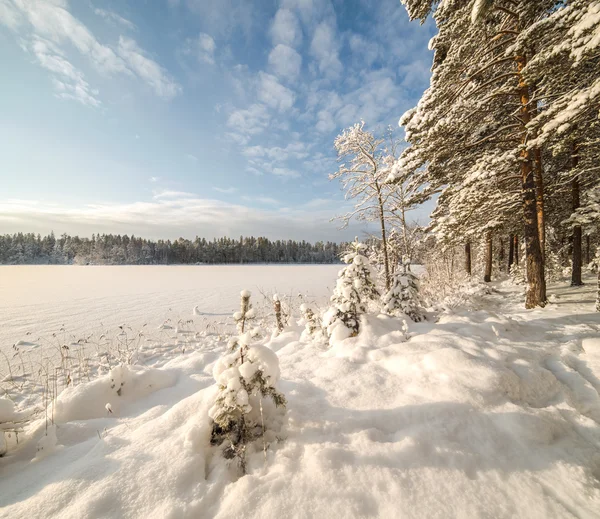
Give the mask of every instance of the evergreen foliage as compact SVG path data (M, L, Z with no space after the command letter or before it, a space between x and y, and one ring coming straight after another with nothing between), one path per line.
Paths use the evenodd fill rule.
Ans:
M421 300L419 292L419 282L417 277L408 270L394 274L392 287L382 298L383 311L391 315L399 316L406 315L415 322L420 322L423 318L421 306Z
M208 412L212 422L211 445L223 445L223 456L228 459L237 459L243 474L246 469L246 453L249 446L258 439L263 439L263 448L267 448L265 434L271 422L271 416L265 416L262 400L268 397L277 408L285 409L286 399L276 388L280 373L277 355L269 349L258 344L252 345L252 332L245 332L230 342L230 352L220 359L214 367L213 374L218 386L218 393L214 404ZM250 292L242 291L242 314L247 314L250 309ZM240 319L237 324L242 328L246 320Z
M367 312L369 302L376 300L379 296L374 279L374 272L367 256L367 246L355 240L350 246L349 250L342 259L348 265L339 272L337 282L331 300L332 305L323 317L323 324L331 341L343 340L348 337L358 336L360 324L360 315Z
M126 235L94 235L90 238L82 238L65 234L57 238L53 233L44 237L30 233L19 233L11 235L0 235L0 264L78 264L117 265L121 264L142 265L187 264L303 263L339 263L339 252L346 246L330 242L317 242L313 244L304 241L280 240L272 241L266 238L242 237L238 240L223 238L208 241L203 238L153 241Z

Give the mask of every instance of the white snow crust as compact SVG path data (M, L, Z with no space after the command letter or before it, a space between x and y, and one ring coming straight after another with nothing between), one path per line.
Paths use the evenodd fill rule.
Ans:
M43 418L33 423L0 461L0 516L13 518L80 517L190 518L375 517L430 518L598 518L600 509L600 314L593 311L593 283L577 289L549 286L557 300L545 309L523 310L521 288L503 284L476 309L456 307L440 312L435 319L417 323L381 314L364 315L359 336L336 341L331 348L301 338L303 325L291 325L275 338L267 338L249 348L249 363L240 365L234 378L227 375L226 342L206 342L205 349L175 356L159 369L123 368L61 394L56 409L56 427L46 436ZM210 412L217 390L213 377L233 386L238 376L251 377L254 369L268 370L277 356L280 368L268 374L288 400L287 413L279 437L271 439L266 454L261 450L247 454L247 474L243 476L210 445ZM13 412L10 404L0 402L0 414ZM114 391L123 380L121 396Z

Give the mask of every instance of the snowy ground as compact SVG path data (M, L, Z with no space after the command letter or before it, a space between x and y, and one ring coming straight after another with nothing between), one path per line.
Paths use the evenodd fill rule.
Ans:
M47 443L35 459L37 441L44 436L43 420L32 425L18 447L0 461L0 517L223 517L374 517L591 518L600 516L600 314L593 312L593 283L579 289L550 287L553 303L543 310L523 310L521 289L502 285L474 311L455 310L439 313L437 322L410 324L408 341L401 329L403 321L381 315L368 316L362 334L328 349L322 344L300 341L301 327L291 327L267 345L278 354L281 368L280 388L288 399L287 422L265 457L260 449L248 454L248 474L242 477L209 446L207 413L216 395L211 369L226 345L216 337L208 335L197 351L178 354L158 367L117 374L124 390L118 397L108 376L63 392L56 408L58 449Z
M0 266L0 351L9 352L18 340L35 342L39 336L48 337L64 328L75 339L91 333L101 333L125 323L135 330L146 324L149 329L155 329L168 318L175 322L181 318L192 318L192 308L198 305L198 314L194 318L198 328L205 328L210 323L218 323L229 317L238 306L240 287L246 287L259 297L259 291L278 292L283 296L302 294L310 300L325 301L331 293L340 265L308 265L304 266L282 265L245 266Z

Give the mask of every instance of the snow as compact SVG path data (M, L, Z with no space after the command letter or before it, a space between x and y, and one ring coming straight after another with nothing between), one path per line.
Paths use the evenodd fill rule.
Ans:
M151 329L166 329L165 320L170 317L173 324L181 317L189 318L191 309L198 327L217 325L239 307L240 289L246 287L258 293L259 289L284 295L301 293L311 300L327 301L339 270L339 265L271 266L250 266L0 266L0 315L2 319L0 330L0 351L12 356L12 345L20 341L27 341L25 348L30 349L29 342L35 343L39 336L49 337L54 332L60 337L73 335L77 339L92 333L100 334L116 328L125 321L134 331L146 324Z
M60 394L55 426L47 436L43 418L30 425L18 446L11 444L8 454L0 460L0 509L5 517L136 517L145 518L214 517L395 517L594 518L600 509L600 316L593 307L595 285L592 279L582 289L551 285L548 291L558 297L544 309L523 310L522 288L507 284L496 285L496 292L477 298L478 308L452 306L428 321L416 323L377 313L363 314L359 336L332 341L332 348L303 337L304 324L292 324L276 337L250 344L247 361L232 369L227 361L227 340L206 342L199 350L174 356L159 368L135 367L120 369ZM278 435L270 437L268 449L247 452L247 475L241 475L232 462L225 461L210 441L209 409L214 405L219 383L249 377L258 366L287 398L287 412ZM50 454L38 458L39 444ZM236 402L246 405L243 395Z

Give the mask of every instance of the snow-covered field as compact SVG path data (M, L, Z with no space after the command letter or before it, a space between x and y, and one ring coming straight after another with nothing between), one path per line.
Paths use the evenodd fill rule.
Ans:
M37 421L0 462L0 517L137 517L144 518L215 517L310 518L314 517L493 518L600 518L600 314L593 311L594 283L581 288L549 287L552 303L545 309L523 310L521 288L504 283L495 294L475 299L476 310L453 309L431 314L428 322L410 323L406 334L402 319L375 314L367 315L360 335L329 346L301 339L302 327L293 324L277 337L261 341L278 355L281 371L279 387L288 400L284 424L265 455L260 445L247 451L247 474L243 476L210 445L208 412L216 396L212 369L227 347L225 341L213 335L199 336L197 346L189 351L167 351L162 363L112 373L63 391L55 408L56 436L44 436L44 420ZM205 306L189 292L181 309L189 313L194 305L214 314L234 310L240 285L230 282L231 302ZM288 282L301 291L331 285L336 268L316 268L320 282L297 278ZM147 297L158 304L164 280L136 295L141 306ZM257 286L256 278L240 276L243 287ZM115 296L126 302L129 293L117 290ZM297 273L297 267L268 267ZM110 287L103 287L103 298L111 299ZM35 453L42 437L44 450ZM115 383L124 389L117 395Z
M198 306L196 321L198 327L221 321L232 314L239 305L239 291L246 287L258 296L260 290L270 293L277 292L284 297L301 293L309 300L326 301L334 285L339 265L316 265L294 266L290 265L254 266L0 266L0 350L9 353L17 341L35 341L39 336L48 337L64 328L67 334L76 340L90 333L101 333L125 323L135 330L146 324L148 329L154 330L167 319L174 321L191 318L193 307Z

